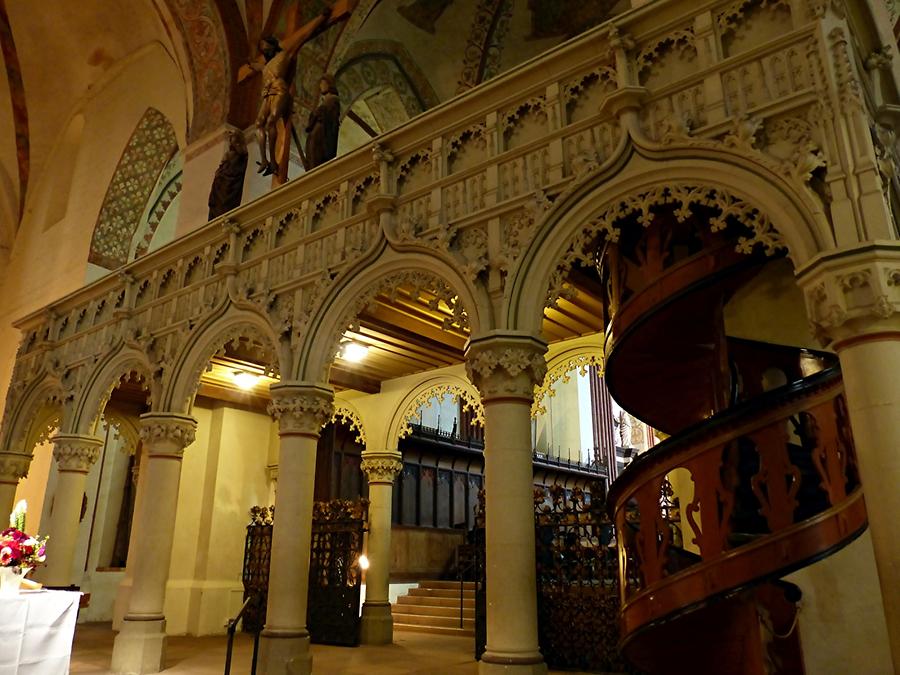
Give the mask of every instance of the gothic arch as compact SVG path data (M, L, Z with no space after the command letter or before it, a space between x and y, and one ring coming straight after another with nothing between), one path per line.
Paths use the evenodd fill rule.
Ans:
M136 371L148 387L152 384L152 368L146 355L135 349L126 347L114 353L106 360L94 368L73 407L71 426L77 434L93 435L96 431L97 424L113 391L122 377ZM154 408L159 395L158 387L150 392L152 400L151 408Z
M260 350L259 356L269 368L277 372L288 372L288 364L281 362L277 338L271 326L266 319L256 312L246 309L239 309L228 303L219 315L196 327L175 359L171 370L164 378L159 407L160 411L189 414L204 371L211 358L228 343L243 337L255 340Z
M474 334L491 328L491 305L482 289L474 287L444 261L432 255L416 252L399 254L388 248L370 265L338 280L315 310L307 325L311 328L302 338L295 379L316 382L327 381L329 371L343 333L377 295L405 283L430 292L436 291L440 299L451 306L453 324L468 327Z
M396 409L388 427L386 445L391 450L396 449L399 439L408 435L410 421L417 411L423 404L427 404L434 396L449 394L464 401L464 407L473 411L475 415L474 421L484 424L484 413L479 392L466 378L446 374L428 378L419 384L406 394Z
M52 427L62 428L66 417L66 411L63 405L63 390L61 384L57 378L46 373L33 381L22 394L19 405L4 415L4 435L0 450L31 455L36 444L43 440Z
M552 388L559 381L567 381L573 371L585 372L589 366L596 366L602 374L604 363L604 354L601 337L597 337L596 344L577 340L571 342L575 343L567 346L547 359L547 370L542 382L535 387L534 400L532 406L532 417L545 412L543 402L546 397L553 395Z
M352 401L343 397L337 396L333 400L334 412L330 421L335 422L340 421L347 425L351 431L355 432L357 442L363 445L367 445L368 438L366 426L364 422L364 417Z
M618 219L630 214L646 212L655 204L688 202L724 206L730 214L755 214L753 223L754 235L742 243L746 249L762 244L768 250L786 247L796 269L820 251L834 246L833 234L824 212L810 196L799 193L792 182L732 152L687 146L643 153L634 148L617 162L608 163L562 193L535 221L532 240L509 276L503 317L511 328L540 335L542 313L559 275L574 261L576 249L588 245L595 235L613 230Z

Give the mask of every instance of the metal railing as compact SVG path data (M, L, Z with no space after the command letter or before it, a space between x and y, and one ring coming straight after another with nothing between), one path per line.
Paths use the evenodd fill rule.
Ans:
M230 675L231 668L234 637L237 625L250 604L259 600L259 596L253 594L245 600L237 615L233 618L228 620L226 627L228 635L224 671L224 675ZM250 675L256 675L261 628L254 633L254 639Z

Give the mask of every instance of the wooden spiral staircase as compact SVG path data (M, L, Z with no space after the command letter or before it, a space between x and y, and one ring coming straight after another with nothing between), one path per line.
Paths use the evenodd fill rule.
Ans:
M725 674L804 673L796 623L799 589L781 578L838 550L861 533L867 524L839 367L833 356L800 348L726 337L724 315L728 300L772 260L763 255L736 253L735 242L743 228L736 222L714 233L708 223L718 214L697 209L687 218L673 209L656 215L652 222L623 228L618 242L605 245L598 264L608 313L606 382L614 398L627 410L670 437L631 463L611 487L608 504L618 532L622 649L630 661L647 673Z

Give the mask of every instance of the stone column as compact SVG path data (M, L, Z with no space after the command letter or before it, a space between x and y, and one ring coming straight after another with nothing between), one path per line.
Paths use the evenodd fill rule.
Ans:
M93 436L57 434L53 439L53 453L58 469L58 476L49 523L46 533L50 537L47 548L47 566L39 572L39 578L46 586L67 586L80 580L73 579L72 571L79 530L81 510L88 472L99 457L103 441Z
M331 418L333 411L333 393L331 389L313 384L296 382L283 382L270 387L272 398L269 411L279 424L280 445L278 467L278 489L275 502L266 622L261 641L260 672L269 675L306 675L311 672L312 664L306 620L316 454L320 429Z
M547 673L538 645L531 428L530 413L535 385L543 380L546 369L545 356L546 344L530 335L509 333L491 333L485 336L471 339L466 352L466 365L469 378L479 389L484 404L485 434L487 644L478 669L481 674L508 673Z
M389 596L389 583L391 555L391 520L393 483L402 469L402 455L396 450L379 452L366 450L362 454L361 470L367 475L369 486L369 501L367 555L370 565L366 575L366 596L362 611L361 640L362 644L392 644L393 626Z
M171 413L148 413L141 416L141 438L147 455L141 468L143 496L134 517L134 527L137 531L129 551L128 567L133 567L133 577L127 612L123 618L121 631L116 637L113 649L111 671L115 673L154 673L164 669L166 643L164 606L166 585L169 573L183 452L195 439L196 421L192 417Z
M136 541L140 535L136 518L136 514L140 512L146 489L146 473L141 468L146 466L147 456L144 446L140 444L136 451L138 455L130 477L136 490L134 508L132 516L133 522L129 535L128 555L126 562L125 575L118 587L114 604L112 624L114 631L122 631L122 623L128 610L128 603L133 583L134 569L134 552L137 546Z
M33 456L20 453L2 452L0 456L0 529L6 527L7 517L15 506L15 497L19 479L26 477Z
M900 242L884 242L860 247L857 252L819 256L798 272L813 328L824 343L836 350L840 357L845 393L869 521L895 672L900 673L900 526L896 515L900 512L900 345Z

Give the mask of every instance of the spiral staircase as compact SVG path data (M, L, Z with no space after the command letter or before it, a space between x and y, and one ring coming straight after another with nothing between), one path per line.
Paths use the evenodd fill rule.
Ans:
M736 252L743 226L735 221L716 231L708 225L718 214L697 208L687 219L673 208L645 224L623 227L618 242L606 244L597 267L604 285L608 325L606 341L606 383L620 406L669 437L631 463L612 485L608 502L618 533L622 650L634 665L648 673L734 674L804 673L797 626L798 588L781 578L838 550L864 531L867 522L838 362L832 355L798 347L729 337L724 327L727 304L773 261L771 256Z

